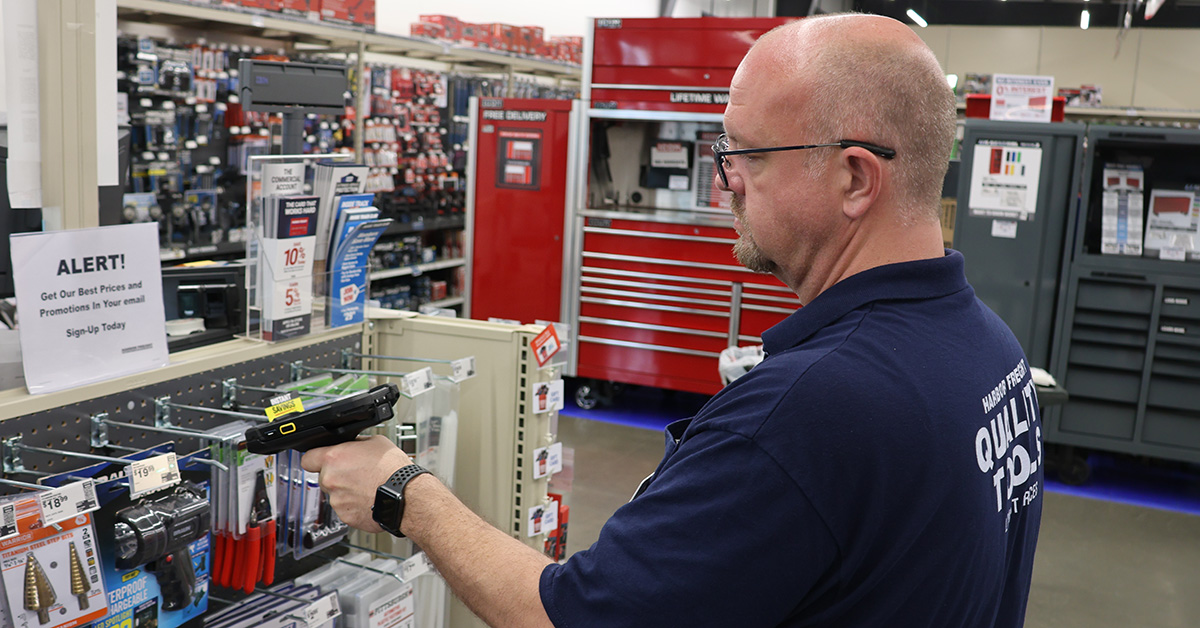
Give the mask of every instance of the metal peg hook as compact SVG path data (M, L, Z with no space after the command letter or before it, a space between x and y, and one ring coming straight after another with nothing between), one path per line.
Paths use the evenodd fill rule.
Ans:
M50 490L51 487L12 480L5 478L0 478L0 484L5 484L21 488L43 491Z
M273 591L267 589L255 588L253 593L258 593L302 603L306 604L312 604L315 600L297 597Z
M18 450L29 451L57 456L64 456L123 465L129 465L132 461L123 459L80 452L56 450L25 445L21 441L21 436L4 439L3 444L5 452L4 473L17 473L24 472L24 467Z
M339 557L332 559L337 562L357 568L392 577L402 584L407 583L402 577L395 573L389 572L352 562Z
M362 358L384 360L437 364L453 364L452 360L383 355L358 353L346 348L341 351L342 363L343 367L348 367L352 358Z
M342 540L338 542L338 544L345 547L366 552L375 555L398 560L403 561L407 560L407 558L363 546L356 545L343 540Z
M225 437L216 436L203 432L175 426L167 427L115 421L107 419L100 419L103 424L114 427L118 427L131 428L189 438L194 438L216 442L224 442L229 439Z
M331 394L307 391L289 390L234 384L230 385L237 390L243 390L273 394L279 394L294 393L298 395L334 399L342 397L342 395Z
M193 406L171 402L169 397L160 397L155 400L156 412L155 424L159 427L172 428L178 427L170 423L171 409L201 412L247 419L262 422L268 421L267 417L259 415L222 409L199 406Z
M388 377L404 377L410 373L353 369L346 369L323 367L312 367L304 365L299 362L295 362L292 365L293 374L300 370L307 371L336 373L347 374L359 374L374 375Z

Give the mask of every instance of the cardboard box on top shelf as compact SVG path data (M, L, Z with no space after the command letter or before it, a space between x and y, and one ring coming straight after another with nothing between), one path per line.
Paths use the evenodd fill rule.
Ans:
M321 0L278 0L279 10L283 14L306 18L312 20L319 20L320 16Z

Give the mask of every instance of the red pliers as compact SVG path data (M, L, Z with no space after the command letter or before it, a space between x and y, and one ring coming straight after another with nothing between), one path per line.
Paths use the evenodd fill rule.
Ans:
M268 586L273 584L276 558L276 523L272 514L266 486L265 472L261 470L257 473L251 516L244 537L236 543L240 546L231 585L235 589L241 589L246 593L252 593L259 582Z

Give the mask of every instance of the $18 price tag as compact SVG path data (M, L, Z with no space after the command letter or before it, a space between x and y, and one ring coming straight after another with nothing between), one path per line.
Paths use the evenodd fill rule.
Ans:
M42 513L41 519L44 526L52 525L98 509L99 505L97 499L93 480L87 479L44 492L38 495Z
M176 453L167 453L131 463L128 472L130 483L130 494L133 499L151 492L178 484L180 479Z

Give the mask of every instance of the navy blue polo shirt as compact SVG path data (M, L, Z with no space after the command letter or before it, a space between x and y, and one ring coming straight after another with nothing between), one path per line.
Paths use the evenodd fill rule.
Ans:
M1022 627L1042 506L1042 447L1036 397L1023 351L1005 324L976 298L964 276L962 255L949 250L943 258L881 266L844 279L763 335L767 359L711 399L695 417L668 426L666 454L644 492L614 513L591 548L542 571L539 595L557 628L608 627L909 626Z

